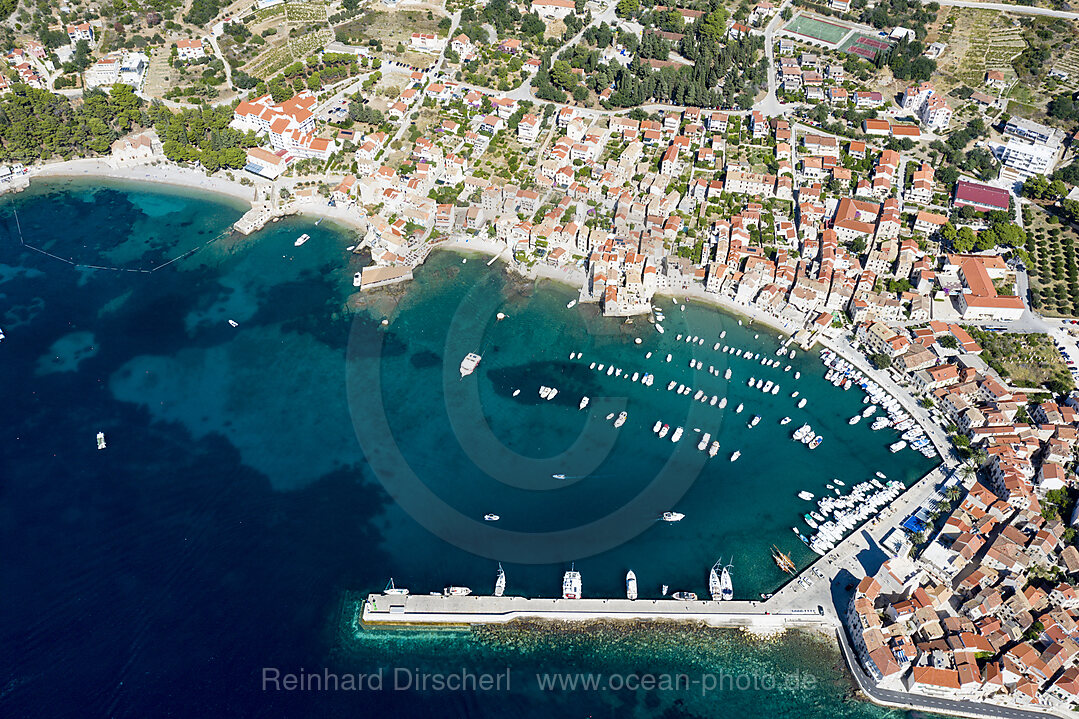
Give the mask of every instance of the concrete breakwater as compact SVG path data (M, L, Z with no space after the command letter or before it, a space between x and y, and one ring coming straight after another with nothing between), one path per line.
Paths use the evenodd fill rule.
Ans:
M518 619L544 619L562 621L626 620L646 620L651 619L697 621L719 627L742 628L768 632L796 626L834 626L834 620L826 615L822 607L788 606L784 603L768 601L689 601L672 599L634 600L612 598L576 599L516 597L372 594L364 602L361 619L364 625L370 627L386 626L461 625L506 623Z

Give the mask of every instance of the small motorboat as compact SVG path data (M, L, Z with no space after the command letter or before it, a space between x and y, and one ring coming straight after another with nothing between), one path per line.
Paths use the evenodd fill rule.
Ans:
M667 511L662 514L661 517L662 521L669 522L678 522L682 520L685 516L683 513Z
M229 319L228 322L229 325L234 328L238 327L238 323L235 320Z
M500 520L500 516L492 513L484 514L484 520L490 522L495 522Z

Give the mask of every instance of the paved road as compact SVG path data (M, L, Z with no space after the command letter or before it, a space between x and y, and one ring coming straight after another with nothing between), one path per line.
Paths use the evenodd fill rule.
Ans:
M790 0L786 0L778 9L764 31L765 47L765 55L768 65L768 90L766 96L755 104L755 108L759 110L766 116L770 116L783 114L783 107L779 102L776 94L777 80L776 65L774 55L774 34L782 22L782 12L790 6Z
M935 1L940 5L964 8L985 9L1006 11L1018 14L1039 15L1070 19L1079 19L1079 12L1062 11L1038 7L989 2L980 2L969 0L923 0L923 4L927 4L931 1Z

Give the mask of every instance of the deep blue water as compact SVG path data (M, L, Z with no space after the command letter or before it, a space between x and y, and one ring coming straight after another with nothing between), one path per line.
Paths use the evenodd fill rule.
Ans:
M377 710L412 716L433 710L472 716L741 715L878 716L878 709L846 698L849 687L831 643L802 635L768 643L691 627L453 632L357 632L351 623L357 598L394 580L420 593L459 583L489 593L497 561L504 563L513 594L553 595L571 561L583 572L586 596L619 595L627 568L637 571L643 596L657 596L661 584L704 593L707 568L720 556L733 563L737 595L751 599L783 582L768 553L775 543L804 564L813 556L790 531L805 509L797 490L820 492L834 476L853 483L879 469L909 482L932 466L917 454L889 455L890 436L845 421L862 407L860 394L832 389L814 356L799 354L788 373L711 351L716 339L773 357L776 335L704 306L665 303L667 333L599 317L593 307L566 308L568 288L515 281L481 259L437 252L408 286L357 297L350 279L364 260L344 253L356 238L341 228L291 219L247 238L220 235L243 209L216 198L131 184L46 183L0 202L0 368L0 427L0 589L0 716L351 716ZM513 669L513 690L501 693L441 692L292 693L262 691L262 667L368 672L395 667ZM542 693L527 681L536 669L588 671L812 673L816 684L792 690ZM730 399L723 411L665 391L671 378ZM652 388L587 369L590 361L657 375ZM788 436L804 420L827 438L813 454ZM651 434L656 419L687 429L678 445ZM713 461L697 450L697 428L715 436L723 446ZM462 381L456 367L472 349L484 353L478 372ZM734 373L731 382L687 367L690 356ZM749 375L781 382L775 398L745 386ZM667 508L688 515L675 525L654 521ZM603 418L624 408L630 417L619 431ZM553 403L536 396L540 384L560 387ZM677 341L679 332L706 337L705 347ZM795 388L810 401L802 411L789 396ZM95 450L95 432L106 432L108 449ZM313 238L299 249L291 241L303 231ZM593 398L587 412L576 408L582 393ZM480 520L487 511L503 516L496 525Z

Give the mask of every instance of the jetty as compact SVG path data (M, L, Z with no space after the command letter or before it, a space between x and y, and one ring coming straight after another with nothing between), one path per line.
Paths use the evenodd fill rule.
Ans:
M473 595L469 596L370 594L364 602L361 619L365 627L422 625L459 626L506 623L519 619L545 619L558 621L631 620L664 620L697 621L718 627L741 628L768 633L796 626L811 627L834 626L834 619L826 615L823 607L792 607L770 609L768 602L744 601L689 601L670 598L642 600L591 598L574 599Z

